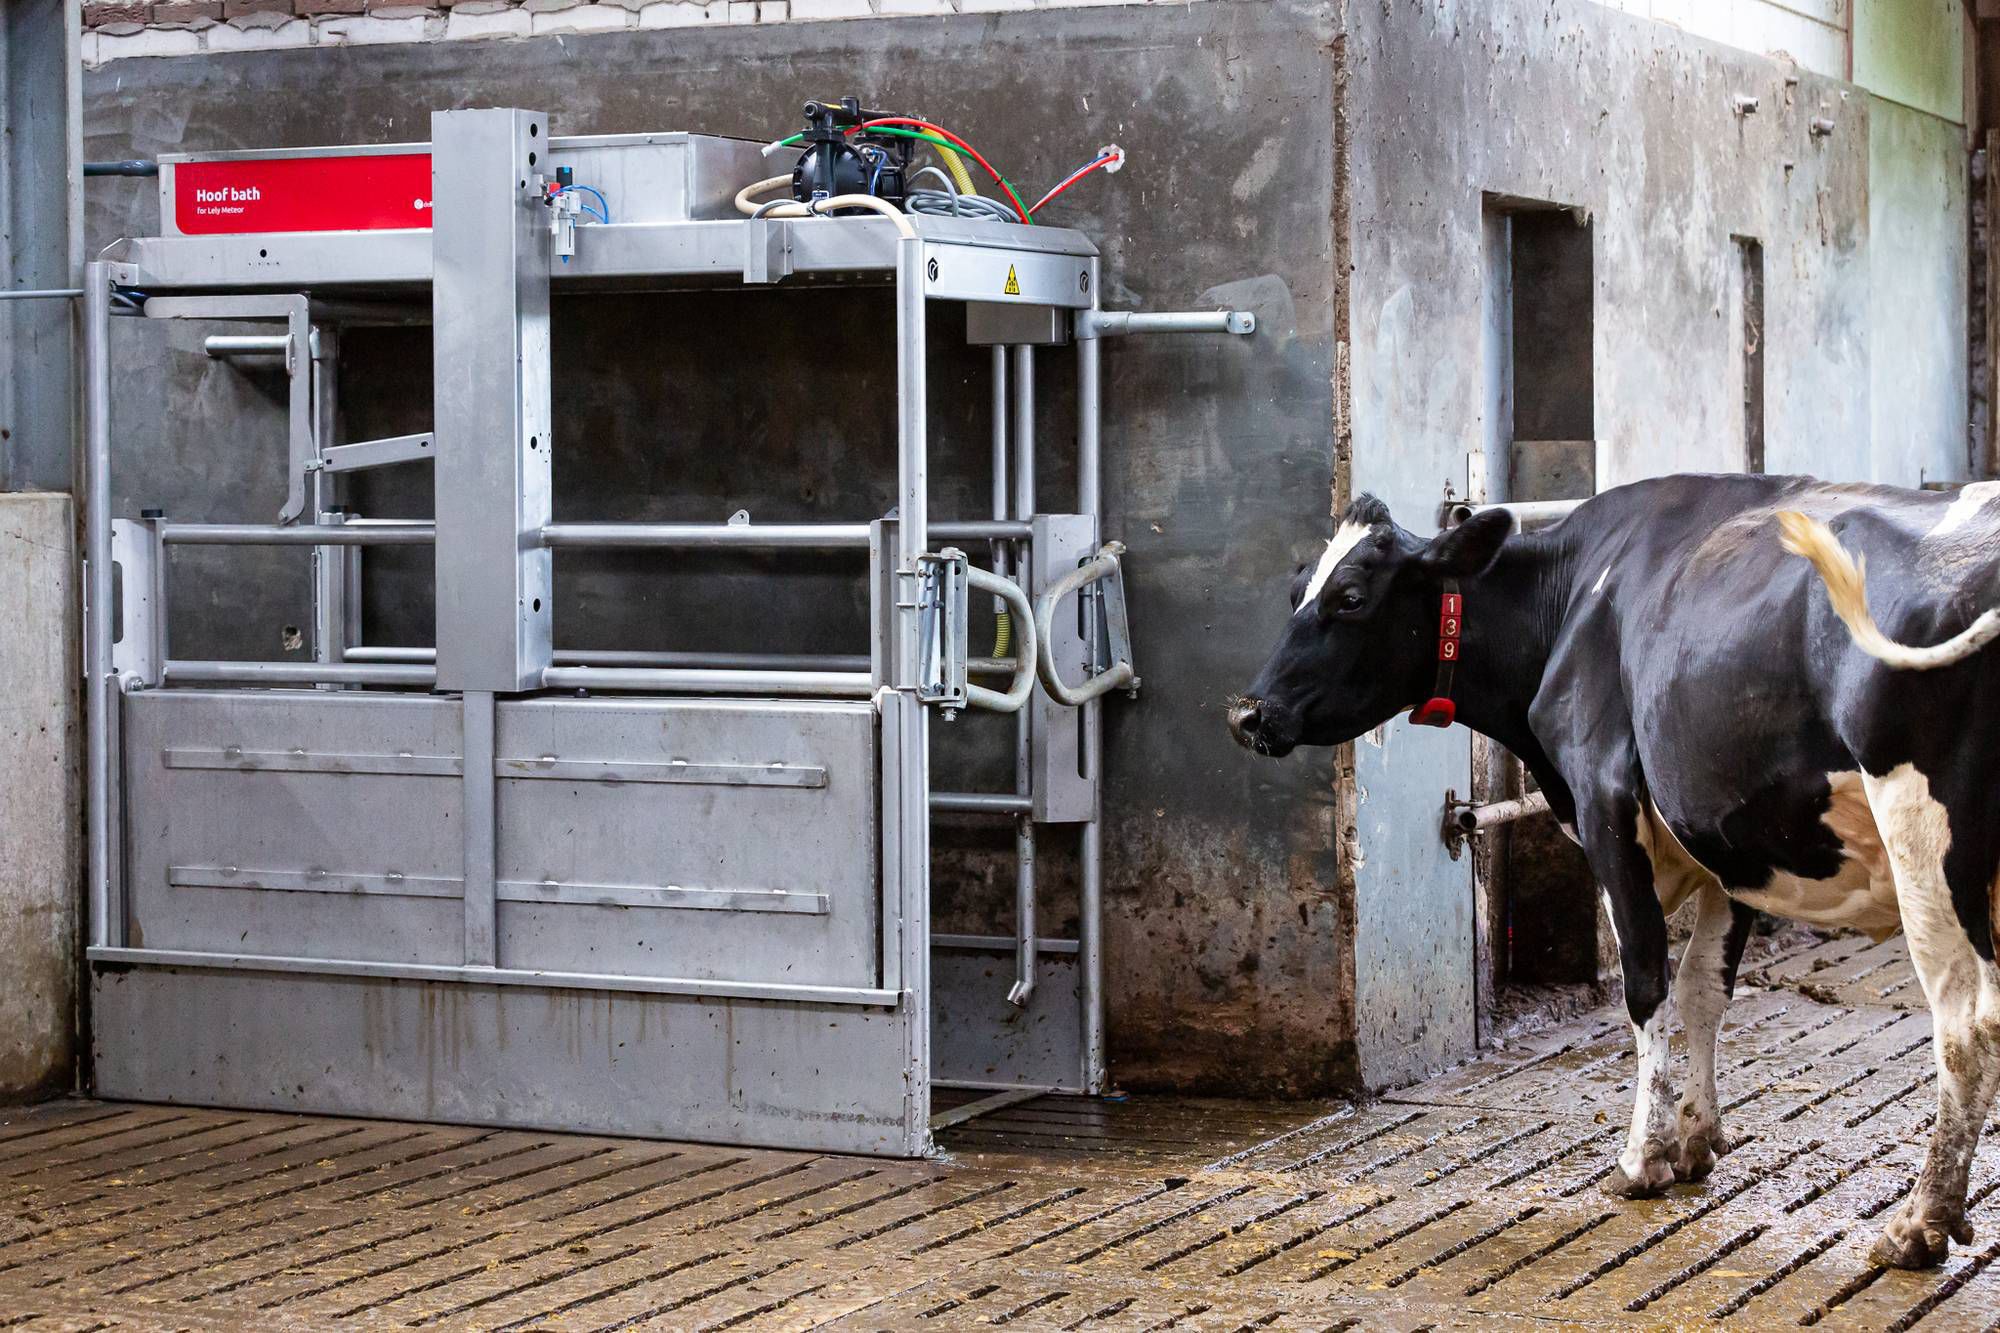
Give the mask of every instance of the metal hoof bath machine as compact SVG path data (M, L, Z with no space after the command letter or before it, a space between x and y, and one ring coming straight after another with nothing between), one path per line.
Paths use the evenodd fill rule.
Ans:
M437 112L429 144L223 154L162 161L162 236L121 241L88 268L86 291L91 972L97 1089L103 1096L623 1133L898 1155L929 1151L933 1085L975 1087L992 1100L1104 1086L1098 831L1101 695L1135 687L1116 547L1099 536L1099 338L1138 330L1249 332L1247 314L1100 314L1097 248L1081 233L1038 225L1006 182L998 199L972 190L963 141L914 118L873 116L852 103L808 105L808 133L771 145L677 133L551 139L547 115L515 109ZM798 286L828 279L894 284L898 502L886 518L822 524L565 522L551 512L550 291ZM751 551L855 548L869 557L873 644L866 660L563 651L552 646L554 551L576 547ZM112 517L109 331L113 319L238 321L246 332L208 339L209 355L281 357L289 378L290 497L276 523L223 525ZM178 661L168 652L164 568L173 544L300 545L314 550L313 661ZM971 340L992 346L993 514L976 520L934 520L929 502L925 338L934 302L968 302ZM426 287L435 354L433 431L389 440L336 441L333 390L339 330L397 308L423 319ZM1016 936L933 936L929 926L931 812L976 812L1017 822ZM362 644L358 564L368 546L435 547L436 649ZM1036 348L1073 344L1078 376L1078 492L1073 513L1034 510ZM930 718L969 707L1018 713L1015 790L988 795L931 789ZM1081 829L1080 938L1038 938L1033 849L1038 825ZM385 466L434 468L434 521L368 520L340 508L343 473ZM968 605L976 595L1001 599L1012 652L968 653ZM800 154L791 178L763 178L774 151ZM913 169L916 150L937 152L949 170Z

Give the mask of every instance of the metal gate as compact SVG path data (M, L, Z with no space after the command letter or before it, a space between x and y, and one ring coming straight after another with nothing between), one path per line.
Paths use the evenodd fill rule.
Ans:
M1134 687L1116 548L1098 549L1098 336L1127 326L1096 312L1096 248L1077 232L940 218L743 219L728 208L734 189L761 174L757 145L678 134L549 139L545 114L497 110L436 113L431 143L175 159L162 163L163 236L119 242L86 277L92 974L96 1085L103 1096L626 1133L900 1155L929 1151L932 1083L953 1081L1005 1097L1103 1087L1097 697ZM800 284L831 275L892 281L896 290L898 505L890 517L836 525L558 523L550 505L549 289L643 283ZM553 552L579 548L866 549L875 610L867 660L562 651L553 644ZM278 524L192 524L111 516L110 320L237 320L256 332L209 339L210 355L282 357L289 376L291 495ZM203 662L172 657L163 568L176 544L306 545L314 550L314 662ZM346 172L428 156L431 224L273 232L187 224L197 168L317 159ZM966 300L993 347L993 516L939 523L928 513L925 356L929 303ZM434 327L434 431L379 441L337 441L333 408L339 331L417 304ZM1020 863L1014 937L932 937L928 833L934 809L1014 820ZM382 545L435 547L437 649L362 643L359 562ZM1079 361L1077 512L1034 512L1034 347L1073 341ZM933 792L927 746L931 712L1019 710L1016 785L1009 793ZM1033 853L1038 824L1081 831L1081 933L1074 941L1038 935ZM370 520L339 507L342 474L385 465L435 469L434 521ZM620 226L579 227L544 205L558 165L619 184ZM1005 598L1019 635L1013 658L977 659L966 651L966 606L975 594ZM1245 315L1153 317L1156 328L1248 331ZM960 546L993 551L993 572L975 567Z

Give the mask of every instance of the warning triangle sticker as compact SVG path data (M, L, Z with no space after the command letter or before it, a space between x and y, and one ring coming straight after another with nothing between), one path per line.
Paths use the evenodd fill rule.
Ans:
M1018 296L1022 293L1014 265L1010 264L1005 284L1003 290L1003 295Z

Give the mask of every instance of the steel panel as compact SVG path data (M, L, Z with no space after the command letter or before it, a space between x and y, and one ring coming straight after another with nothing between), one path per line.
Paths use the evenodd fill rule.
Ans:
M1084 762L1084 732L1088 724L1083 710L1059 703L1038 687L1033 696L1032 759L1034 817L1038 822L1053 823L1090 821L1096 812L1096 788ZM1032 596L1039 600L1051 584L1066 576L1096 551L1095 519L1087 515L1043 514L1034 518L1035 534L1031 542ZM1095 605L1088 595L1073 597L1051 618L1049 652L1063 680L1080 681L1088 675L1090 650L1081 617Z
M443 688L503 692L536 689L551 659L552 558L537 536L552 517L549 297L551 242L536 182L545 165L547 116L535 111L489 110L433 113L434 229L438 259L433 295L438 684Z
M459 752L459 715L453 700L303 691L214 692L141 691L126 697L123 731L128 814L130 943L146 947L455 964L462 958L460 781L420 769L380 772L222 766L227 752L441 756ZM295 877L348 888L340 892L298 892L286 885ZM216 756L216 766L188 766L188 755Z
M645 1136L896 1156L918 1155L928 1148L927 1099L912 1118L901 1077L909 1018L904 1010L375 978L239 972L101 961L92 965L96 1092L112 1098Z
M868 703L675 700L541 699L499 704L497 745L499 850L499 963L507 967L830 985L874 985L879 976L880 882L876 719ZM816 774L816 785L625 780L627 771L718 767L729 776L770 772Z

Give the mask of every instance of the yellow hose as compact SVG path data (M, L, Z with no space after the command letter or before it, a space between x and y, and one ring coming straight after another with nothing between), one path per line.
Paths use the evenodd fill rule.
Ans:
M1010 657L1011 639L1011 614L1007 610L996 611L994 646L992 656L1003 659Z
M945 169L952 179L960 194L977 196L978 192L970 175L958 154L953 150L932 144L935 152L942 158Z

